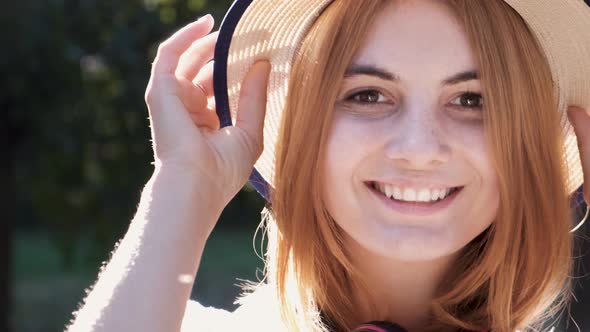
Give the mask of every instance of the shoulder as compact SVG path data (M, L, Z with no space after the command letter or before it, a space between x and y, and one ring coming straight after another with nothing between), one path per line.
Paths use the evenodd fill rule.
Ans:
M196 301L190 300L187 304L182 325L181 332L214 331L234 331L238 330L249 331L286 331L281 319L277 303L271 290L266 286L261 286L251 293L239 299L239 306L236 310L232 312L217 308L204 306Z
M225 310L219 309L212 307L206 307L196 301L191 300L187 303L181 329L181 332L212 331L229 331L232 327L230 320L232 319L232 313Z

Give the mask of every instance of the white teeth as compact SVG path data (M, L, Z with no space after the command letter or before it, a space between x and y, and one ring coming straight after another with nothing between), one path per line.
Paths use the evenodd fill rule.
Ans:
M403 200L408 201L416 201L416 190L409 188L403 190Z
M440 196L443 196L441 195L440 194L440 190L436 189L434 189L431 194L432 196L431 195L431 200L438 200Z
M391 199L406 201L411 202L432 202L446 198L451 192L453 188L437 189L424 189L404 188L396 187L392 185L385 184L379 183L373 183L373 188L380 191L386 196Z
M423 202L427 202L431 200L431 195L430 190L426 189L423 189L419 191L417 195L417 201Z
M388 185L386 185L385 188L385 193L388 198L394 197L393 196L393 187Z
M400 188L394 187L394 199L401 200L403 197L402 193Z

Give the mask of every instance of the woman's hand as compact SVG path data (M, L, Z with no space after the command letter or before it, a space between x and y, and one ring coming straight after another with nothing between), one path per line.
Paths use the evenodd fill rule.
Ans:
M145 98L149 111L156 169L172 172L195 179L199 184L199 190L213 203L226 205L245 183L253 167L263 148L263 127L266 103L266 94L268 77L270 66L266 61L255 64L242 85L239 107L239 112L236 126L220 129L219 121L213 103L213 64L212 60L217 37L216 33L209 34L214 24L212 16L208 15L184 27L160 45L152 68L151 77L146 91Z
M213 97L213 66L207 63L212 59L217 36L210 33L214 21L208 16L183 28L161 45L153 65L151 77L145 96L149 111L155 158L156 170L142 192L140 204L125 236L118 244L109 263L101 271L99 278L67 331L71 332L136 331L180 331L187 302L189 298L204 246L223 208L244 183L262 149L262 130L266 101L266 88L269 64L255 65L243 84L237 126L220 130L214 107L207 101Z
M570 122L574 128L577 137L584 177L584 198L586 203L590 205L590 114L590 110L585 110L579 107L571 106L568 110L568 115Z

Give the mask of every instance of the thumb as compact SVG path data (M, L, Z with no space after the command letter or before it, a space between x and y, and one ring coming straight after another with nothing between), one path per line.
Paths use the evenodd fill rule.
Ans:
M584 176L584 197L586 202L590 204L590 114L583 109L578 107L570 107L568 111L568 117L573 127L576 134Z
M261 151L263 146L263 134L264 120L266 112L267 92L268 82L271 66L269 62L265 61L259 61L253 65L243 82L241 89L236 122L236 126L245 132L256 148L256 151Z

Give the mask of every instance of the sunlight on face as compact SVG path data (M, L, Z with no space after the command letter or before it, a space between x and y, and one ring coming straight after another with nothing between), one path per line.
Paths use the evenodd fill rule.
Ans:
M359 247L376 254L401 260L426 260L450 255L463 247L488 227L495 217L499 201L496 176L484 134L481 88L476 67L466 37L450 12L437 1L419 1L389 2L377 18L364 45L346 73L335 109L324 167L324 198L328 210L345 233L351 247Z

